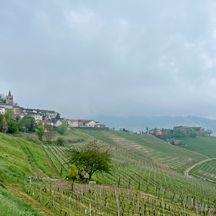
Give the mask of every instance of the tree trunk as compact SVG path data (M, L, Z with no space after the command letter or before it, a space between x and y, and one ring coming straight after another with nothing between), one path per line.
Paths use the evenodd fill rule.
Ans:
M92 171L88 173L89 175L89 182L91 180L93 173Z
M71 190L74 191L74 185L75 181L73 180L72 179Z

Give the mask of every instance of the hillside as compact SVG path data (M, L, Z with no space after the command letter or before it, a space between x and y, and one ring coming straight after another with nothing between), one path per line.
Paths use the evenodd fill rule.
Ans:
M128 212L124 215L140 215L136 212L140 207L140 211L147 212L151 215L155 212L167 214L172 213L174 214L186 212L190 215L195 215L196 207L200 213L206 211L213 212L215 209L215 201L216 188L215 184L208 182L204 182L196 178L192 179L183 175L185 169L201 161L208 159L206 155L183 148L176 147L160 140L150 135L141 135L104 129L70 129L63 137L66 143L64 147L53 145L44 145L37 141L31 141L24 138L16 137L0 134L0 177L1 185L8 189L0 188L2 200L8 200L7 205L17 205L14 203L24 203L19 205L16 215L25 215L19 212L30 211L26 215L62 215L58 212L64 212L68 214L73 211L78 215L83 215L87 212L91 211L99 215L114 215L121 211ZM76 184L76 192L68 198L69 194L70 184L64 180L68 170L67 159L68 147L74 146L78 147L95 139L110 147L113 161L113 168L110 174L96 174L92 177L100 184L94 187ZM29 186L29 181L28 176L39 176L41 180L34 180ZM4 202L0 202L0 207L6 205ZM32 207L26 207L26 203L30 204ZM203 205L207 206L206 209L201 209ZM68 209L68 202L72 204ZM7 215L13 215L10 211Z
M216 137L212 137L198 136L200 137L192 138L186 138L181 140L180 146L185 148L186 149L205 155L208 157L216 157Z
M212 182L216 183L216 137L197 137L195 138L186 138L181 140L179 144L179 146L184 147L182 148L187 149L207 156L208 158L202 162L197 164L198 165L191 168L190 171L191 175L195 176L195 177L203 179L203 180Z
M43 148L40 144L33 142L27 140L22 138L10 136L0 133L0 182L5 183L17 183L21 182L29 176L34 175L43 175L41 176L49 175L47 176L55 175L56 171L52 166L51 162L47 158L46 154L43 149Z
M94 177L101 183L116 185L120 180L120 185L123 187L128 187L128 184L135 189L139 186L143 191L147 191L151 193L155 193L155 187L162 188L160 192L163 193L166 189L170 194L179 190L176 188L181 188L181 193L186 193L190 197L194 193L204 197L207 190L210 197L214 198L214 192L211 190L216 187L213 185L206 184L203 191L203 183L195 179L188 179L183 176L184 170L194 164L207 158L205 155L171 145L156 138L150 135L140 135L123 132L119 132L107 129L72 129L64 138L69 141L68 146L73 145L79 146L91 140L96 139L101 141L111 146L114 164L114 169L111 175L103 174L99 174ZM47 146L49 152L53 152L53 157L55 157L57 166L59 166L60 161L64 161L65 157L64 151L66 151L65 147L55 147Z

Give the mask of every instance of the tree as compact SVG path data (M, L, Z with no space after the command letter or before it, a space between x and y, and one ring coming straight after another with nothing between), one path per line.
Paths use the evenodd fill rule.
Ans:
M23 132L35 132L36 123L34 118L32 117L30 117L26 116L18 120L18 122L19 130Z
M62 137L58 137L56 141L56 144L60 146L63 146L64 144L64 139Z
M37 135L40 141L41 141L43 140L44 132L45 134L44 129L43 125L38 125L36 132Z
M64 135L66 133L67 129L67 125L65 124L63 124L58 127L56 128L58 129L56 129L59 134Z
M84 146L84 147L80 149L72 148L69 152L69 162L76 165L79 171L80 176L83 171L88 174L89 180L91 180L92 176L95 172L105 172L109 173L111 169L111 156L108 149L105 149L105 147L99 144L95 141L94 141Z
M52 142L54 135L53 127L49 124L46 123L44 126L44 133L45 141L48 143L52 143Z
M11 110L7 110L4 115L6 122L8 123L10 120L15 119L14 116L14 111L10 109Z
M79 179L79 173L78 169L75 164L72 164L70 167L69 173L68 176L68 180L71 180L72 182L71 188L73 192L74 189L74 185L75 181Z
M7 123L5 119L5 116L2 114L0 114L0 132L6 132L7 130Z
M17 120L11 119L10 121L9 119L7 132L13 134L17 132L18 130L18 125L16 121Z

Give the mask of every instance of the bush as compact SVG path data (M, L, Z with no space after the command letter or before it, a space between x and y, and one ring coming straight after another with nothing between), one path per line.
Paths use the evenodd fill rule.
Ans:
M13 134L17 132L18 130L18 125L16 121L14 120L10 120L8 123L8 128L7 132Z
M57 132L62 135L64 135L66 133L67 129L67 125L65 124L60 125L62 126L57 127Z
M57 145L62 146L64 145L64 139L62 137L58 137L56 141Z

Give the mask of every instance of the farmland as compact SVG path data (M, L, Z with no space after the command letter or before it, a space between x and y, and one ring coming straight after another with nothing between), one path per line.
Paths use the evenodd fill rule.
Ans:
M180 141L180 146L191 151L199 153L208 157L208 159L203 161L203 163L198 164L192 169L191 170L189 174L197 178L199 178L205 181L207 181L215 183L216 181L216 138L214 137L198 137L194 138L187 138Z
M208 155L201 152L175 146L169 144L150 135L141 135L106 129L70 129L66 134L61 136L65 139L65 146L58 146L54 144L43 144L36 140L32 140L0 134L0 176L1 184L9 190L3 189L9 193L14 192L13 196L17 196L17 190L10 190L12 184L14 185L37 201L41 209L45 208L50 210L55 215L95 215L116 215L120 214L129 215L167 215L172 213L174 215L194 215L197 213L205 215L211 215L215 210L215 202L216 186L213 182L204 181L199 178L188 178L183 175L185 169L201 161L208 159ZM111 174L97 173L92 177L98 184L94 186L85 185L77 183L75 185L75 192L70 192L70 183L64 179L68 171L67 156L68 148L74 146L79 147L95 139L109 147L112 156L113 166ZM215 161L213 160L208 162L209 170L209 176L214 174ZM40 181L33 179L29 182L28 176L40 176ZM197 166L191 173L205 171ZM35 215L44 214L35 212Z
M205 155L210 158L212 158L216 157L216 138L214 137L198 137L194 138L186 138L181 140L180 146L185 148L186 149L190 150L194 152L197 152L203 155Z

